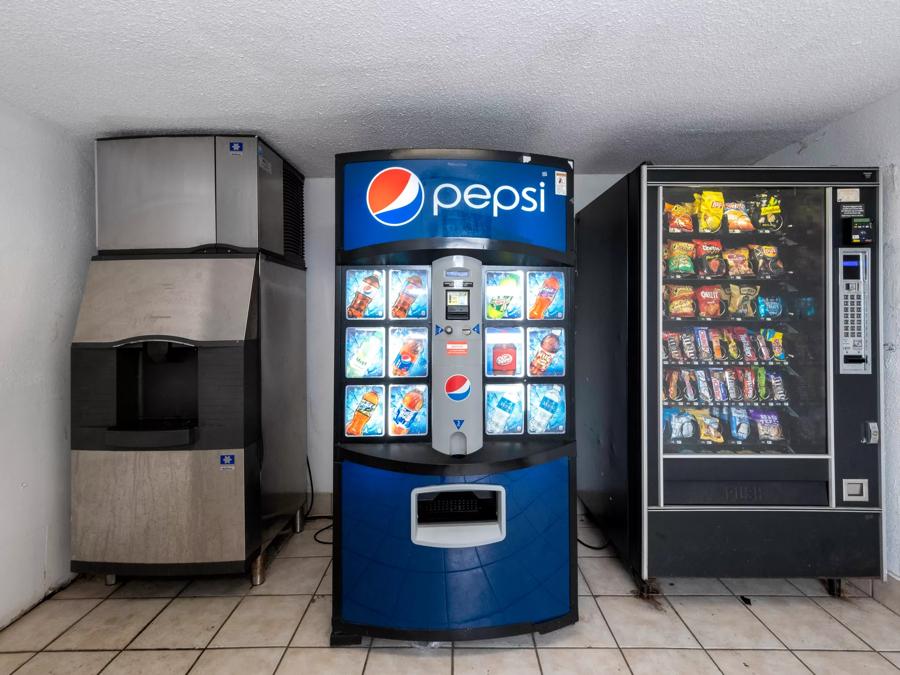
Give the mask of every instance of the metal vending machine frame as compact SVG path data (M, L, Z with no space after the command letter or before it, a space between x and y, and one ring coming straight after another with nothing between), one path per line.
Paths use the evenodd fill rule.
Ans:
M652 592L655 577L820 577L838 594L842 577L880 577L883 573L883 411L881 377L881 203L878 168L675 167L644 165L633 171L577 214L579 290L587 285L609 289L599 297L583 292L576 298L579 358L579 493L592 517L601 522L645 592ZM751 368L780 394L757 388L723 392L706 401L685 389L685 382L727 380L729 370L747 379ZM668 262L673 240L720 254L725 248L724 275L710 276L705 268ZM734 350L707 356L690 340L712 339L714 329L739 341ZM735 302L700 312L698 294L708 292L736 295ZM689 287L695 298L672 314L665 293L682 293L678 287ZM715 230L715 217L701 230L699 220L718 199L727 214ZM749 269L740 266L747 254L757 257ZM741 304L739 293L753 299L749 309ZM766 255L784 267L766 267ZM597 417L610 425L598 429Z
M333 645L358 643L363 636L421 640L471 640L554 629L577 621L573 364L568 356L564 372L553 378L529 376L522 356L518 371L494 377L491 336L505 336L509 328L526 356L528 330L553 332L569 354L573 352L572 164L560 158L481 150L392 150L342 154L336 157L336 200L337 228L335 393ZM546 273L563 283L558 320L528 318L524 301L519 319L487 318L484 292L507 273L524 287ZM390 293L372 316L351 307L361 292L381 292L414 272L429 287L427 312L391 318ZM544 246L537 230L511 228L498 206L498 219L478 218L499 188L506 208L527 193L539 214L556 207L557 221ZM547 403L564 421L561 433L536 435L525 430L527 396L546 391L550 384L563 408ZM392 336L408 335L407 328L424 337L418 359L428 358L427 372L409 366L408 377L393 373ZM383 214L372 187L377 176L393 169L406 186L393 213ZM498 433L485 433L485 398L509 385L518 393L507 399L503 420ZM381 337L380 365L360 372L351 343L364 354L373 335ZM525 173L546 183L530 192L514 180ZM411 387L417 415L401 408ZM471 220L453 208L471 208ZM349 437L357 410L363 416Z

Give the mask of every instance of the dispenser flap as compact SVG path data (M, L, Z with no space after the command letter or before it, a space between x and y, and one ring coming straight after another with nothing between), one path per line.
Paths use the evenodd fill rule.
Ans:
M150 336L166 336L196 342L240 341L245 339L251 303L256 262L255 258L184 258L174 259L100 260L91 262L73 340L74 343L121 343Z

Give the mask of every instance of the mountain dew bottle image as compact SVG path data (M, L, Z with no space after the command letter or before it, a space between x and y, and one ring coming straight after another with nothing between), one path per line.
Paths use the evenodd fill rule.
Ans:
M529 432L534 434L545 433L552 420L558 411L562 398L559 386L554 386L545 392L539 402L537 407L530 411L529 420Z
M518 293L519 280L517 276L512 274L505 275L493 290L486 311L486 315L488 319L499 319L506 318L510 310L510 305L513 301Z

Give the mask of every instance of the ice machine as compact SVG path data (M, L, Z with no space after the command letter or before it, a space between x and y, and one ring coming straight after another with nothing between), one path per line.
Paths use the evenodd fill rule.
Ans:
M237 135L104 139L96 142L97 254L91 261L72 345L72 571L102 574L158 575L244 572L252 566L254 583L263 581L262 553L275 534L289 522L299 529L306 499L305 279L302 208L302 176L257 137Z

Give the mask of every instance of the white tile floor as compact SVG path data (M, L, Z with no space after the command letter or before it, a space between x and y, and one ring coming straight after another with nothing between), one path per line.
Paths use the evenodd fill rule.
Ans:
M281 542L264 585L253 589L244 577L206 578L191 580L134 580L109 588L99 579L80 579L0 632L0 675L16 674L224 674L247 675L280 673L333 674L524 675L531 673L681 673L701 675L708 673L897 673L900 669L900 617L856 586L845 584L848 598L829 598L820 581L805 579L658 579L661 595L645 601L635 596L634 584L611 550L595 551L579 545L579 623L552 633L427 647L386 640L366 640L360 647L337 649L328 648L331 612L331 547L314 542L312 533L320 524L313 521L304 533ZM580 515L579 537L595 545L603 536Z

